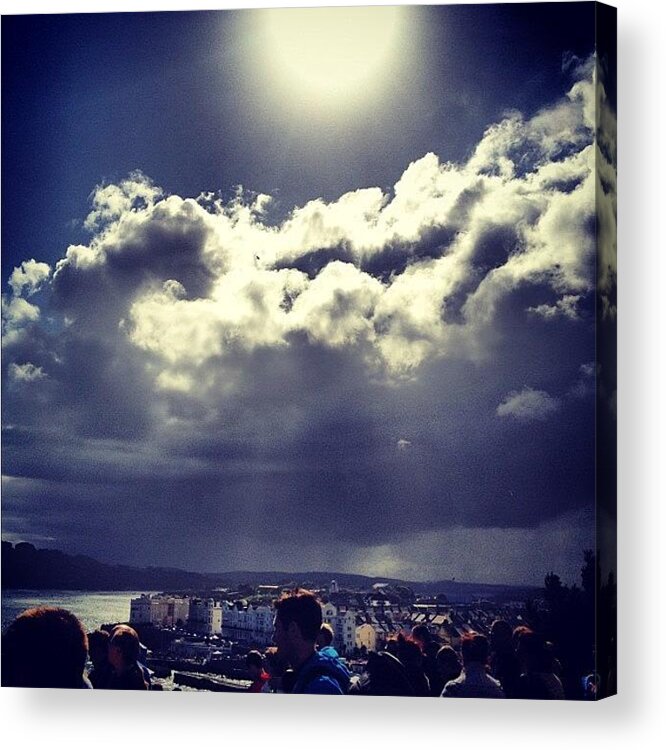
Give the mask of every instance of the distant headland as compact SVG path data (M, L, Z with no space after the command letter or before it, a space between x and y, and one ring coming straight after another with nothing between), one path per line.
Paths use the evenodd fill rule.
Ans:
M223 587L236 587L243 584L254 586L261 584L287 586L291 584L315 588L328 584L333 578L343 588L368 589L381 584L407 587L417 594L439 595L458 601L478 599L499 600L523 600L536 591L535 587L461 582L453 580L417 582L385 577L376 577L336 572L322 572L231 571L219 573L201 573L161 567L137 567L104 563L84 555L71 555L54 549L37 549L34 545L24 542L14 544L2 541L2 589L54 589L92 591L121 591L125 590L166 591L208 591Z

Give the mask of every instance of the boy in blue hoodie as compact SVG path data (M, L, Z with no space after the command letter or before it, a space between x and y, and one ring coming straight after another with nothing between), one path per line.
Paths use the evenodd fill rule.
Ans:
M297 589L290 594L282 597L275 604L276 614L274 624L274 642L279 652L291 665L295 674L295 682L290 692L300 694L329 694L340 695L346 693L349 682L349 673L339 661L316 651L315 644L322 625L322 614L320 604L312 592L301 589Z

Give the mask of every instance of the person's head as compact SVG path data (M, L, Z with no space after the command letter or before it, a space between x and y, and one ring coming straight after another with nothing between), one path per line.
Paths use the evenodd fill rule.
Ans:
M17 617L2 637L2 685L9 687L30 687L75 688L81 687L88 648L88 639L84 628L76 616L64 609L49 607L40 607L27 610Z
M89 654L94 667L98 667L108 660L108 649L110 638L110 634L104 630L98 629L88 634Z
M466 666L477 664L486 665L488 661L489 649L488 639L485 636L475 632L471 632L464 635L462 641L461 648L463 663Z
M525 630L518 637L517 655L524 670L528 672L552 672L552 654L548 651L544 639L538 634L530 630Z
M331 646L334 638L334 633L333 629L331 625L327 623L322 623L316 642L318 648L322 648L326 647Z
M256 650L252 650L246 655L245 664L251 679L254 680L258 679L263 670L263 664L264 662L262 654Z
M436 658L437 668L440 675L445 682L455 678L459 676L461 669L461 664L457 653L451 646L447 645L439 649Z
M414 694L404 664L388 651L370 652L368 657L367 668L369 676L369 693L373 695L391 696L409 696Z
M513 629L512 640L513 646L515 651L517 651L520 639L523 634L534 632L528 626L524 625L520 625Z
M115 671L120 671L128 667L137 662L140 652L140 643L138 635L134 629L127 625L117 625L113 631L109 642L108 655L108 659Z
M512 640L512 629L508 622L501 619L497 619L492 624L490 634L490 639L491 649L494 651L507 651L513 649Z
M315 642L320 631L322 622L322 614L321 607L315 595L306 590L296 589L291 593L280 598L275 604L276 613L274 623L274 642L278 649L288 661L293 662L314 649Z
M410 636L406 636L401 632L397 638L397 656L401 663L407 667L420 667L422 664L422 653L418 643Z
M412 637L417 644L418 644L422 651L425 651L426 647L432 640L432 636L427 626L422 624L419 624L414 627L411 632Z

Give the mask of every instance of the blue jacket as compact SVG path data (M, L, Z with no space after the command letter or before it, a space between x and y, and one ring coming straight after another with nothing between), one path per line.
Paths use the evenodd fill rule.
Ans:
M346 693L349 685L350 675L346 667L337 660L315 652L301 667L298 671L295 684L291 692L295 694L326 694L341 695Z

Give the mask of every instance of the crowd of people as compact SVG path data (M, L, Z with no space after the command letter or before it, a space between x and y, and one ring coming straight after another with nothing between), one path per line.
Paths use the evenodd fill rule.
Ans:
M251 683L248 691L308 694L490 698L565 699L560 666L551 644L525 625L514 629L504 620L495 620L488 636L470 631L462 639L459 651L442 643L422 624L387 641L382 651L370 652L363 675L353 675L333 645L334 630L322 620L321 604L313 593L299 588L275 602L274 645L263 653L254 649L246 655L245 664ZM150 690L150 672L142 662L141 645L136 631L127 625L118 625L110 631L100 630L88 634L74 615L63 609L41 607L24 611L8 628L2 639L2 686ZM584 698L593 698L596 681L591 676L584 680Z
M277 675L273 689L285 692L396 696L552 699L564 699L565 695L559 675L561 669L550 644L524 625L513 630L505 620L495 620L489 637L472 631L462 638L460 654L449 645L442 645L425 625L416 625L409 634L401 633L387 642L383 650L369 653L366 668L362 676L352 675L332 645L333 633L329 625L322 623L321 607L313 593L299 590L277 601L274 641L278 650L267 653L268 673ZM265 684L270 687L272 681L269 676Z

